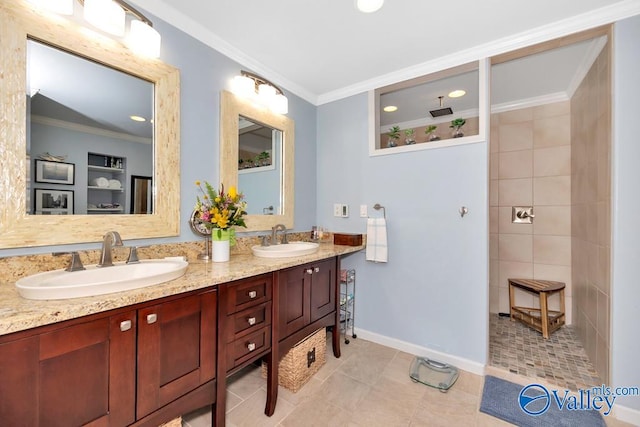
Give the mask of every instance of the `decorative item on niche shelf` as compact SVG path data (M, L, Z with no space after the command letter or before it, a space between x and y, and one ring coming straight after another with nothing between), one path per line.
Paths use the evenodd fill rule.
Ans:
M414 140L415 130L411 128L412 129L408 129L404 130L405 136L406 136L405 143L406 145L410 145L415 144L415 138Z
M434 133L438 126L434 125L428 125L425 129L425 133L427 136L427 142L437 141L441 138Z
M212 258L214 262L224 262L229 261L229 247L235 244L235 226L246 227L243 216L247 214L246 210L247 204L244 200L244 195L231 186L226 193L222 184L219 191L213 188L208 182L204 182L204 188L199 180L196 184L201 195L197 195L194 213L194 218L198 221L207 229L211 231L212 249Z
M466 120L462 118L458 118L451 121L451 122L450 128L454 129L453 130L453 135L452 133L453 138L463 137L464 135L463 131L462 130L462 126L464 126L466 122Z
M387 147L396 147L397 145L397 141L400 136L400 127L398 126L393 126L389 131L388 135L389 137Z

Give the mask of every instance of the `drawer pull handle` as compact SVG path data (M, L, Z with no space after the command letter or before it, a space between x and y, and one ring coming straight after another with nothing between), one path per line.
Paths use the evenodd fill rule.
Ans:
M131 320L128 320L120 322L120 330L123 332L130 330L132 326L132 324Z
M321 270L320 269L319 267L315 267L314 270L315 273L317 273Z
M310 268L306 270L306 273L311 275L312 273L313 275L313 270Z
M248 351L250 351L250 352L255 350L256 348L256 344L254 343L249 343L247 346Z
M247 320L248 324L251 325L251 326L256 324L256 318L254 317L249 317Z
M148 324L152 324L156 322L157 320L157 314L154 313L152 314L147 315L146 319Z
M253 299L257 297L257 292L254 290L248 292L248 295L250 299Z

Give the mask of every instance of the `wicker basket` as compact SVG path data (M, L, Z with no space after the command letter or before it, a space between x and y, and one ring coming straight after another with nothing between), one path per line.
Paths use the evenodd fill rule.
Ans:
M280 360L279 367L279 384L292 392L296 392L325 364L326 342L326 333L325 328L321 328L298 343ZM267 378L267 365L263 361L262 368L262 377Z

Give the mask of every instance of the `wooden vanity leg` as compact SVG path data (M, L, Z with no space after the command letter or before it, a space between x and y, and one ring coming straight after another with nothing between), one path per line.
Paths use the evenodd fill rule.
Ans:
M332 345L334 357L340 358L341 354L340 345L340 285L341 260L340 257L336 257L336 271L333 278L334 282L333 284L335 291L335 311L334 324L332 330ZM345 325L346 328L346 322Z
M277 352L277 346L275 346L266 358L268 372L267 375L267 396L265 408L265 414L268 416L272 416L275 410L277 401L278 391L278 370L279 366Z

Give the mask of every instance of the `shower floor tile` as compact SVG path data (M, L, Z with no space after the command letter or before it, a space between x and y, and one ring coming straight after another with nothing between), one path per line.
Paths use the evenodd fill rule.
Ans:
M551 334L550 338L545 340L540 333L519 322L511 321L509 317L502 317L492 313L490 317L490 351L489 364L494 367L506 370L512 373L532 378L540 378L550 383L576 391L582 389L602 385L602 381L592 364L589 360L584 349L572 327L565 325L555 332Z

